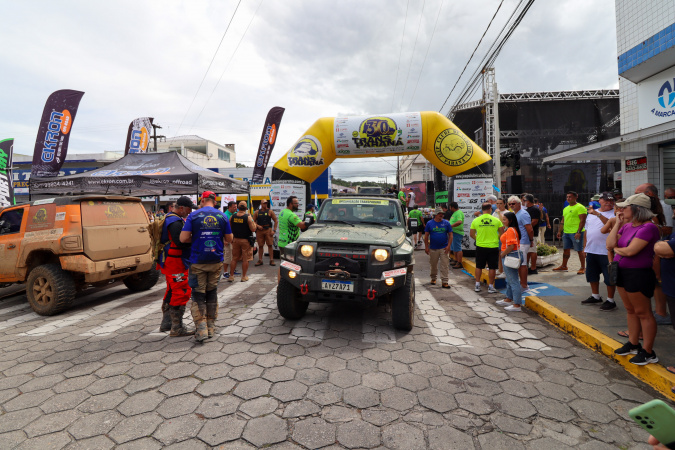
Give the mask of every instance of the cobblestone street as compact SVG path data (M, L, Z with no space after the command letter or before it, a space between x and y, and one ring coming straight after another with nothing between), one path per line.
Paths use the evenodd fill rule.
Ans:
M530 312L508 315L493 304L500 296L473 293L472 279L459 271L451 272L451 290L429 285L427 257L417 251L417 318L415 328L408 334L393 331L387 304L365 309L341 305L312 305L302 321L284 321L276 311L276 276L272 267L254 271L248 283L221 283L218 337L200 346L191 338L172 338L158 331L163 283L149 293L131 294L119 285L84 296L79 306L56 317L40 317L30 311L23 295L12 296L0 304L1 336L0 377L0 448L186 448L302 448L481 449L646 448L647 435L628 418L627 410L659 395L608 360L579 344Z

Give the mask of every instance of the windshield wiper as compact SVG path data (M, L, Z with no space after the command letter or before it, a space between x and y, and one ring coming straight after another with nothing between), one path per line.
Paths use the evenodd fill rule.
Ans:
M358 223L366 224L379 225L384 226L390 229L394 228L393 227L387 224L379 222L373 221L361 221Z
M345 224L354 227L354 224L350 222L342 220L334 220L336 219L330 220L325 219L320 221L321 222L328 222Z

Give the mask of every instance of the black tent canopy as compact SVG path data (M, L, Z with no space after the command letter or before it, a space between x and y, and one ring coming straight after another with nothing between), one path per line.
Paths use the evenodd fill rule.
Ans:
M233 179L197 165L176 152L167 153L129 154L106 166L83 173L60 177L30 179L30 195L88 194L92 193L142 196L165 195L194 194L207 190L222 194L246 194L250 191L248 182Z

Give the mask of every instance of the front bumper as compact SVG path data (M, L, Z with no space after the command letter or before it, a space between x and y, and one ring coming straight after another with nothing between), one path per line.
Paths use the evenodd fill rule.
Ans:
M294 270L296 277L291 279L288 274L291 269L282 265L280 269L283 278L301 291L303 298L308 301L325 302L332 302L341 301L348 302L352 301L356 302L371 301L388 294L405 285L406 278L414 275L406 270L406 274L391 277L394 281L393 285L389 286L385 283L385 279L366 278L358 276L353 276L346 280L331 278L322 272L312 273L304 273L298 270ZM339 281L348 281L352 282L354 287L353 292L326 290L322 289L322 280Z
M134 274L148 271L155 265L151 252L145 254L102 261L94 261L83 255L68 255L59 257L63 270L75 272L84 274L86 282L90 283L119 278Z

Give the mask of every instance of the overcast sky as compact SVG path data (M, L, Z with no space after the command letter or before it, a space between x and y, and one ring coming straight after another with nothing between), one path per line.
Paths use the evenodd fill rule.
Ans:
M379 0L375 1L263 0L242 0L235 14L238 1L27 1L0 0L0 15L3 19L3 43L0 47L0 139L15 137L15 153L32 154L44 102L52 91L69 88L84 91L70 139L69 153L90 153L108 150L123 151L129 121L139 116L153 116L168 137L192 133L222 144L236 144L237 161L252 166L266 113L273 106L286 107L272 161L277 161L317 118L346 114L371 114L406 111L439 110L501 0ZM618 88L614 0L537 0L494 64L500 93L609 88ZM369 179L396 172L393 166L371 160L350 159L333 165L334 176ZM443 114L447 110L519 1L506 0ZM233 14L234 19L216 55L216 49ZM198 93L199 86L215 53L216 57ZM437 16L438 24L432 40L432 32Z

